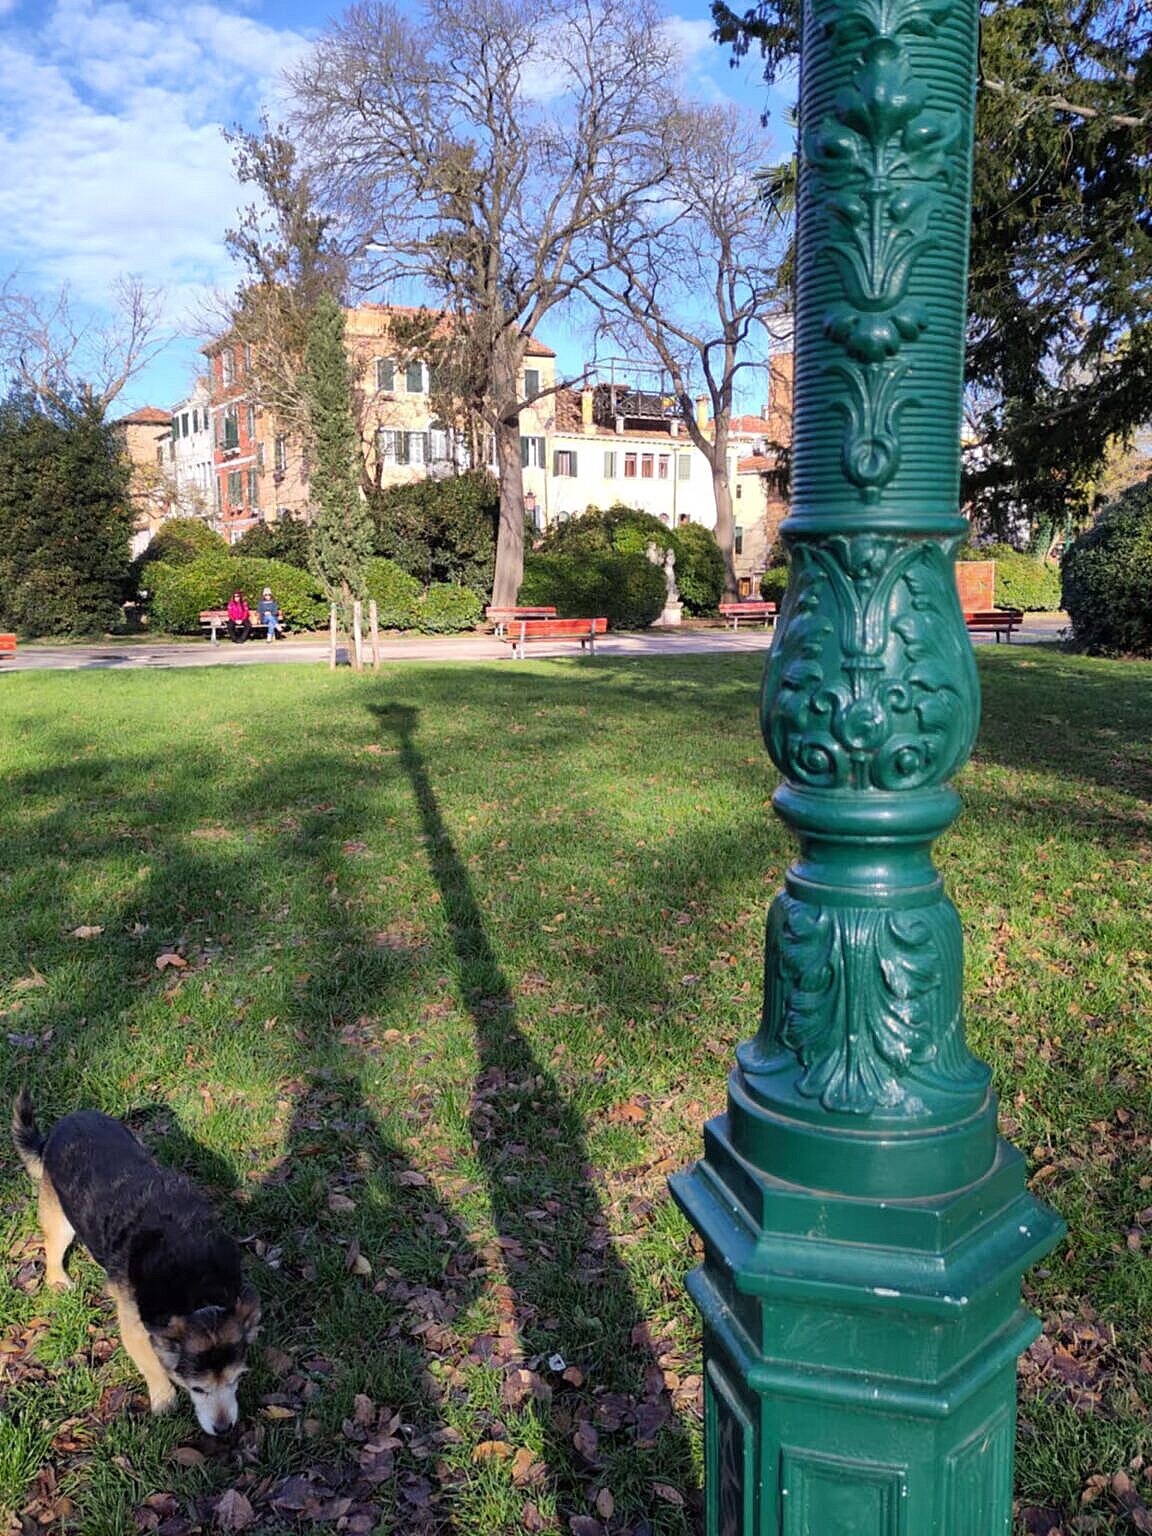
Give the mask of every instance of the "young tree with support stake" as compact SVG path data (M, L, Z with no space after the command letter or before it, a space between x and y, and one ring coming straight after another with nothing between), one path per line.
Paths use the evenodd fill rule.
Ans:
M597 230L603 245L603 264L590 278L590 292L603 308L602 330L653 352L670 375L681 419L690 438L710 466L716 513L716 537L724 562L726 599L737 596L732 495L728 464L729 435L737 376L757 361L748 354L754 330L764 326L780 290L779 265L772 255L769 226L756 177L762 163L762 142L753 125L735 107L682 110L673 120L676 148L667 186L668 216L653 218L649 209L620 206L608 211ZM710 432L698 423L691 382L701 380L713 419Z
M664 121L675 49L649 3L617 8L594 0L563 0L544 13L526 0L425 0L412 15L375 1L353 7L331 26L293 78L295 115L328 205L359 238L367 278L413 283L445 306L454 318L469 380L465 395L479 402L495 443L502 497L493 603L514 604L522 580L524 505L519 430L526 348L546 316L583 287L598 258L591 239L597 220L652 196L667 172Z
M358 434L351 401L351 378L344 338L345 322L342 308L330 294L322 295L314 308L300 389L309 411L310 439L313 445L313 483L316 508L311 527L311 558L314 571L324 583L331 601L341 604L346 629L350 629L351 603L366 596L365 570L372 553L372 528L369 513L360 491Z

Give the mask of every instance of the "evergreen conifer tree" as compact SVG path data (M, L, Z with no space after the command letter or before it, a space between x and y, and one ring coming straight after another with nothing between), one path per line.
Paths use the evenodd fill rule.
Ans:
M366 565L373 552L372 522L359 488L359 457L356 422L352 402L352 377L345 345L345 322L343 310L335 298L324 293L315 305L306 349L302 391L308 406L313 446L311 484L315 508L312 524L311 563L332 601L341 604L347 629L351 602L366 595Z
M129 471L115 427L105 421L101 404L88 401L37 399L33 394L16 390L0 403L0 627L13 627L30 635L102 632L116 623L129 567L133 517L128 498Z

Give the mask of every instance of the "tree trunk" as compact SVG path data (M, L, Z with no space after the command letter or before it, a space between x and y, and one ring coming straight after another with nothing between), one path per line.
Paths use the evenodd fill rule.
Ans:
M496 446L500 493L500 508L492 602L495 607L515 606L523 578L524 492L518 422L501 420L496 427Z
M500 507L492 604L498 608L516 605L523 578L524 498L518 405L520 397L520 373L523 356L523 341L506 335L495 346L492 361L492 397L494 406L496 451L500 493Z
M712 476L716 516L715 537L721 552L724 568L724 601L734 601L738 596L738 585L734 563L734 524L731 489L727 469L727 452L717 456L712 469Z

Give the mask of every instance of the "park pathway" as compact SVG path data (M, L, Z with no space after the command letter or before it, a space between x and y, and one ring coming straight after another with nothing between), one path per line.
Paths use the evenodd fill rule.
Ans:
M239 645L194 640L153 643L135 639L71 645L21 644L13 660L0 663L0 672L58 670L108 670L305 663L328 665L328 642L326 637L283 640L271 645L258 640ZM653 630L609 635L597 642L597 656L636 656L760 652L769 650L773 632L760 629L686 629L678 632ZM381 661L458 662L513 661L509 645L491 637L471 634L452 636L398 636L381 639ZM1028 615L1014 643L1033 643L1058 640L1067 620L1061 615ZM542 645L529 650L533 659L581 654L575 646L565 643L552 648ZM996 643L992 636L974 636L977 645Z

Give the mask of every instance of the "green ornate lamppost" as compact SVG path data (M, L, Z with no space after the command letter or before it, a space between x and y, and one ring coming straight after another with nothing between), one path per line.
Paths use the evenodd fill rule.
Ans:
M948 782L970 753L979 716L978 681L955 587L954 558L967 526L958 512L959 446L978 0L804 0L792 513L784 525L792 574L761 700L765 742L784 779L773 802L801 846L768 916L762 1027L737 1053L726 1114L705 1127L705 1157L673 1182L674 1194L704 1242L705 1261L688 1279L705 1326L707 1536L1008 1536L1011 1514L1016 1359L1038 1328L1019 1300L1021 1273L1060 1240L1063 1224L1026 1192L1022 1157L998 1136L988 1068L968 1051L963 1028L961 923L931 859L931 845L960 809Z

